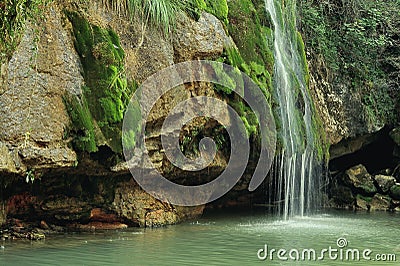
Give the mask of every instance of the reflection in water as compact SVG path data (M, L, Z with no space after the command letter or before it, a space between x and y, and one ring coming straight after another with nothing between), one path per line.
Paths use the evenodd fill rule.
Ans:
M211 215L198 221L190 222L170 227L153 229L132 229L121 231L86 233L75 233L48 237L45 241L6 241L0 244L5 248L0 250L0 265L157 265L202 265L206 264L219 265L252 265L256 264L281 265L319 265L322 261L310 262L281 262L276 257L274 261L259 261L256 252L266 244L270 248L281 249L303 249L310 248L318 250L331 246L336 247L336 239L345 237L349 248L365 249L369 247L374 253L400 253L400 246L396 236L400 235L400 228L398 224L399 214L379 213L369 214L365 213L335 212L329 214L307 217L297 218L287 221L279 221L272 217L268 217L264 214L256 215L237 214ZM327 259L322 264L327 265L366 265L365 261L356 262L336 261L331 261ZM396 263L369 261L367 265L395 265Z

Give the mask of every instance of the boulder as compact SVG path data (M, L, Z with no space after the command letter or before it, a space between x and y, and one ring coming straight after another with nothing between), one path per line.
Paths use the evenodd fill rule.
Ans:
M396 200L400 200L400 183L397 183L390 188L390 192L389 193L392 198Z
M391 204L391 198L388 196L386 195L376 194L372 197L371 204L371 210L385 211L389 209Z
M391 205L391 198L386 195L376 194L372 197L366 197L361 195L357 195L356 200L356 204L357 208L364 210L371 211L385 211L390 209Z
M175 33L173 37L173 42L175 53L175 62L179 62L201 58L204 59L212 59L221 55L223 51L225 43L229 41L222 24L216 17L204 11L197 22L186 16L182 16L178 18Z
M391 187L396 184L396 180L395 178L391 176L381 175L376 175L374 178L377 183L379 187L382 191L384 193L388 193Z
M373 194L377 192L377 190L374 184L374 181L371 175L369 174L364 166L360 164L353 167L347 170L343 176L343 179L344 183L352 187L357 190L366 194Z

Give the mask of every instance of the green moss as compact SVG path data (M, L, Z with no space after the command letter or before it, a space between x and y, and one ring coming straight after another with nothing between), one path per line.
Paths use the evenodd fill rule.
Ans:
M251 0L233 0L228 2L228 18L229 22L228 29L230 34L234 40L239 50L241 55L246 63L254 62L265 67L269 73L273 73L273 55L271 49L269 49L266 37L268 32L268 24L262 25L258 12L253 4ZM265 14L265 8L262 8L263 14ZM265 18L262 23L267 23Z
M252 79L259 87L262 91L268 102L270 101L271 97L271 93L273 84L271 75L269 73L263 65L259 65L258 63L254 62L250 62L250 76Z
M367 203L371 203L372 199L372 197L362 196L364 195L357 194L357 199L360 199L366 201Z
M227 1L225 0L205 0L206 8L205 6L205 11L212 14L222 21L227 24L228 22L228 8Z
M312 123L311 127L313 136L315 141L315 147L317 151L317 159L320 161L324 160L327 161L329 160L329 143L326 137L326 135L321 118L319 116L314 104L314 101L309 92L307 97L310 97L311 110L313 114L312 119ZM307 91L309 91L310 77L308 65L306 57L305 48L302 36L301 36L300 32L297 32L297 50L300 57L301 65L303 73L304 80L307 87Z
M229 70L224 68L223 65L215 65L214 69L215 73L218 77L219 78L221 83L229 85L227 86L223 86L219 84L215 84L214 86L216 90L223 93L227 95L229 95L233 92L232 89L235 88L236 88L236 83L234 79L229 75Z
M305 83L308 87L310 81L310 77L309 72L307 60L305 51L305 47L302 36L301 36L300 32L297 32L297 49L300 56L302 67L304 77L305 81Z
M88 105L84 97L80 99L75 96L69 95L64 96L64 102L68 113L72 122L73 126L71 130L70 135L74 135L73 145L76 150L81 150L90 152L94 152L98 150L96 145L94 129L92 118L91 114L89 110Z
M96 25L91 24L83 17L76 13L66 13L72 24L75 38L75 47L81 59L84 72L84 77L87 89L83 91L92 117L96 122L105 138L108 145L113 151L118 153L122 152L121 137L121 125L126 106L130 96L137 86L135 82L128 83L125 76L124 63L125 54L122 48L117 34L112 29L104 29Z
M125 128L129 129L131 130L124 131L122 136L122 140L124 147L126 150L130 150L134 148L136 144L136 137L138 133L141 129L141 118L142 120L141 113L140 104L138 100L135 98L133 98L131 104L127 106L126 115L127 116L131 119L125 121Z

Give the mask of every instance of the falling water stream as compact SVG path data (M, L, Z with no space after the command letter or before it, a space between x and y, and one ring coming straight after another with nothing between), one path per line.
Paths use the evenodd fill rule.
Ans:
M282 148L280 155L276 156L274 167L274 179L270 187L270 205L278 205L278 212L283 214L285 220L294 216L303 216L315 208L318 199L319 177L315 172L314 161L316 148L312 125L312 103L307 90L304 69L299 53L296 27L295 0L282 1L278 0L265 0L266 9L270 16L274 29L274 41L273 45L275 62L274 73L274 86L279 107L278 113L281 121L280 131Z

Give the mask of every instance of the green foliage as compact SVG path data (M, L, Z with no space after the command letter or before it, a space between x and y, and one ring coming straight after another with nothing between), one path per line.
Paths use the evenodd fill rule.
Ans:
M368 84L371 86L367 91L362 94L362 102L367 115L367 119L371 124L375 124L377 120L378 121L385 121L389 123L395 123L396 119L397 119L395 105L396 107L396 99L391 97L391 92L388 86L384 80L379 80L372 84Z
M307 46L311 48L315 51L323 56L327 63L329 67L333 70L339 70L338 52L334 41L337 37L333 27L330 24L330 23L324 16L323 6L314 6L311 2L307 1L301 1L301 14L302 28L307 38Z
M339 3L333 0L315 1L302 0L301 5L302 29L306 38L306 43L312 52L312 56L322 58L326 63L331 76L338 82L344 83L354 91L362 95L362 102L368 116L367 119L371 124L394 123L396 119L396 108L399 108L400 96L398 89L400 85L399 75L400 71L400 43L398 39L400 32L400 1L376 1L372 0L360 1L353 0Z
M35 169L33 168L34 169L30 169L26 171L26 183L30 183L29 182L33 183L36 178L35 173Z
M206 8L204 0L193 0L189 1L183 0L150 0L152 1L144 0L102 0L103 6L110 7L119 13L129 15L131 19L140 18L146 26L149 25L152 27L160 29L166 34L170 33L175 25L177 15L181 12L186 12L194 17L198 17L201 11Z
M105 6L110 6L119 13L123 13L128 15L132 18L139 17L144 21L148 23L153 26L161 28L165 33L170 32L170 28L175 22L176 16L176 12L181 9L185 1L175 0L154 0L150 1L144 0L101 0Z
M114 152L122 152L121 139L121 124L125 110L129 100L130 96L137 86L135 82L128 82L125 76L124 63L125 54L120 44L119 39L115 32L110 29L104 29L90 23L84 18L76 13L69 13L67 14L72 24L75 37L75 47L81 59L84 71L84 77L87 87L84 91L84 97L87 101L91 116L97 123L106 139L108 144ZM93 151L92 143L88 146L79 146L84 150Z
M0 33L1 31L0 40L0 63L1 63L9 59L14 51L19 42L22 33L25 27L25 21L28 19L36 20L42 13L45 5L51 1L49 0L3 0L0 4Z

